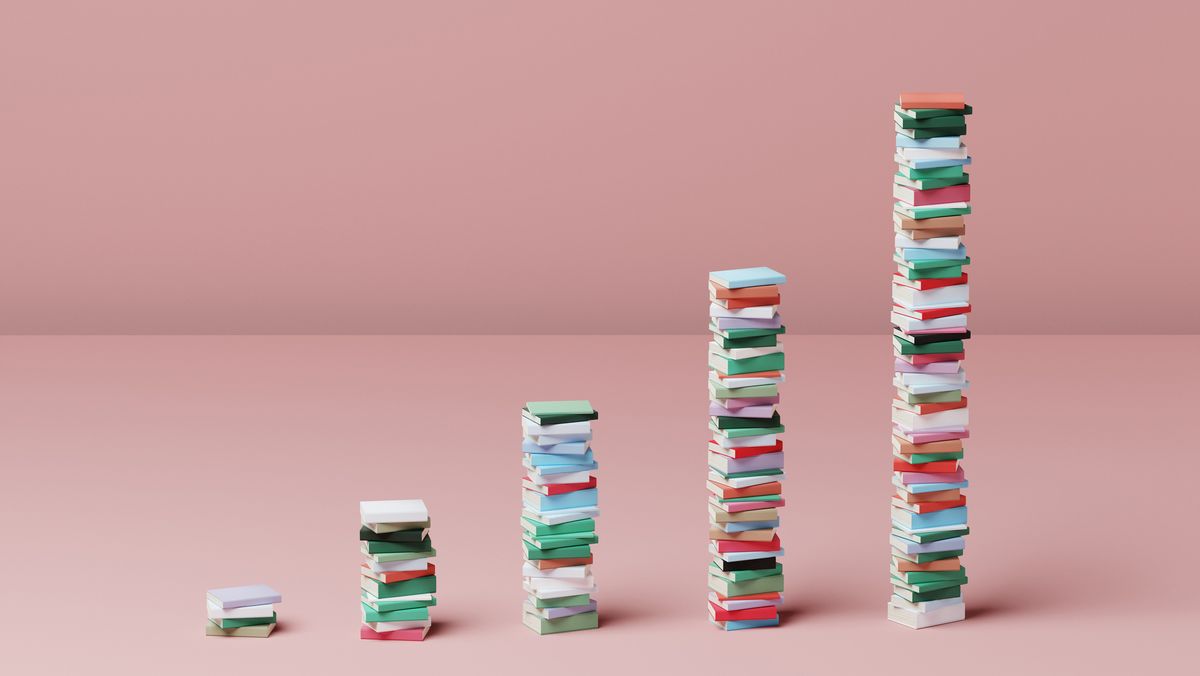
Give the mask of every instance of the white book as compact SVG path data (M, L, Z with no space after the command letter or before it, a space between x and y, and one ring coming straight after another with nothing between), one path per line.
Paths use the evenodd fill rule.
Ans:
M960 604L943 607L927 612L917 612L888 603L888 619L911 628L920 629L963 620L965 619L965 604Z
M968 407L954 409L921 415L897 408L892 408L892 421L914 431L922 431L945 427L964 426L968 425Z
M710 430L714 435L714 441L724 448L767 446L774 446L777 440L777 435L773 434L731 438L724 435L721 431L716 429L710 422Z
M708 379L710 384L732 389L739 388L763 385L778 384L785 382L785 374L781 373L779 377L755 377L751 378L733 377L726 378L722 380L711 377ZM714 389L710 387L710 394L716 393ZM715 400L716 397L709 397Z
M564 434L556 434L552 435L548 434L529 435L525 437L538 446L547 446L576 441L589 441L594 437L590 431L586 433Z
M598 508L594 507L588 507L586 508L578 508L570 510L559 510L553 513L547 512L539 512L527 508L522 510L522 516L547 525L556 525L567 522L596 517L600 513Z
M899 608L903 608L915 612L929 612L943 608L963 604L963 597L959 597L920 602L912 602L899 596L892 595L890 601L893 606Z
M961 243L961 238L957 236L937 237L921 240L917 240L911 239L903 234L896 234L894 238L894 248L911 249L954 250L958 250Z
M390 597L382 600L388 602L429 602L434 600L434 594L430 593L419 594ZM380 599L362 589L361 594L362 602L377 610L379 609Z
M369 622L365 621L366 615L365 610L362 614L363 620L363 624L378 633L400 630L410 629L425 628L430 627L432 623L432 619L408 621L378 622Z
M961 536L935 542L921 544L891 534L890 539L892 547L906 554L912 555L937 552L965 550L965 540Z
M573 483L582 483L590 481L591 476L591 471L586 471L570 472L563 474L549 474L543 475L535 473L531 473L527 475L526 479L536 485L542 486Z
M715 342L709 342L709 350L710 354L716 354L731 359L735 360L781 353L784 349L779 345L767 347L737 348L723 348Z
M710 602L715 604L724 609L729 611L771 606L781 606L784 596L781 592L779 598L773 599L747 600L743 600L735 598L727 598L723 600L716 593L710 591L708 597Z
M729 309L711 302L709 310L711 317L719 317L753 319L770 319L774 317L779 308L779 305L761 306L755 306L737 309Z
M270 617L274 612L274 604L266 604L223 609L218 605L206 600L207 617L212 620L225 619L240 619Z
M932 208L932 205L918 206L907 205L902 202L894 202L894 212L912 218L916 215L916 210ZM939 208L965 210L969 208L970 204L966 202L952 202L949 203L933 205Z
M964 159L968 157L968 151L966 145L961 145L957 148L946 149L938 148L896 148L896 155L908 161L924 159L943 160L947 160Z
M708 480L712 481L735 488L744 488L776 481L783 481L785 477L784 473L777 474L756 476L742 477L738 478L732 477L727 478L714 471L710 471L708 475Z
M425 503L420 499L401 500L360 501L360 513L362 521L367 523L418 522L428 520L429 516Z
M897 378L893 378L893 386L902 391L913 394L927 394L957 390L966 390L969 385L969 381L961 384L927 383L912 385L908 385L904 383Z
M400 561L386 562L381 562L368 558L363 561L367 564L369 570L376 573L389 572L408 572L425 570L432 561L432 557L413 559Z
M578 434L591 434L591 421L582 421L565 423L550 425L539 425L522 416L522 428L525 436L536 436L545 435L556 436Z
M926 320L921 320L892 312L890 316L891 323L906 332L950 328L966 328L968 324L968 314L960 314Z
M965 370L960 368L957 372L945 374L941 373L918 373L906 372L897 374L894 377L907 386L930 384L940 384L961 385L967 383Z
M593 594L596 590L593 577L583 581L576 581L572 585L556 584L533 585L534 578L526 578L522 586L526 594L531 594L540 599L550 599L583 594ZM545 580L546 583L558 581Z
M522 575L525 577L533 577L567 579L582 579L592 576L591 565L585 565L569 566L551 569L540 569L528 562L524 562L522 569Z
M960 307L969 304L970 284L960 284L935 288L926 290L921 290L893 282L892 289L892 295L893 301L910 309L927 309L943 307Z
M780 549L772 551L727 552L719 552L716 546L710 543L709 548L709 553L713 555L714 559L718 561L734 562L745 561L763 558L768 558L781 557L785 555L784 549Z

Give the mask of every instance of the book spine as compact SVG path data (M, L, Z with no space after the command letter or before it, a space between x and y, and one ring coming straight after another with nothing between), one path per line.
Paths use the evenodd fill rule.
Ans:
M891 530L893 592L888 604L888 619L916 630L965 619L962 590L967 578L960 561L962 535L968 533L966 488L967 482L961 463L968 431L967 381L962 368L970 307L967 274L935 275L928 258L937 258L919 244L933 238L955 237L962 246L961 266L969 263L962 240L965 235L965 215L970 213L970 187L965 177L961 184L922 190L906 187L903 178L909 171L900 166L893 187L895 225L905 238L894 238L900 261L909 261L916 278L939 278L925 290L918 291L893 283L894 372L893 427L893 484ZM956 147L966 125L950 127L907 123L924 128L918 142L908 139L896 122L898 158L906 147ZM901 94L901 107L954 109L963 119L972 112L959 93ZM920 553L946 551L938 555ZM964 143L962 153L969 157Z

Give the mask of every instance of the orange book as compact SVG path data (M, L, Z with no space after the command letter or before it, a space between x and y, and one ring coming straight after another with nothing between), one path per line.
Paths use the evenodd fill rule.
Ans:
M779 592L766 592L768 593L763 593L733 597L739 600L773 600L781 598ZM717 592L712 592L716 594L717 598L723 601L727 600L732 597L725 596Z
M932 109L948 109L961 110L965 108L965 98L963 93L959 92L901 92L900 97L900 104L902 108L907 109L923 108Z
M775 305L780 303L780 295L774 295L776 296L759 299L732 299L726 300L724 304L726 308L731 310L752 307Z
M924 415L932 413L962 408L966 408L968 403L968 398L964 396L959 402L925 403L908 404L906 405L915 408L918 415ZM899 399L894 399L894 401L904 401Z
M527 561L539 569L544 570L554 569L564 567L593 564L593 556L584 557L565 559L535 560Z
M893 471L907 472L948 473L957 471L958 467L958 460L952 460L936 461L920 464L912 464L904 461L897 458L893 458Z
M920 502L911 502L907 503L913 512L920 514L925 514L946 509L962 506L966 505L966 497L960 495L957 499L942 501L930 501L924 500Z
M725 288L711 283L709 289L713 291L716 298L725 300L736 299L742 300L747 299L757 299L774 297L779 298L779 285L770 285L732 289Z
M910 455L916 453L932 453L955 452L963 450L962 440L958 439L933 442L921 444L914 444L902 438L893 436L893 438L899 440L899 453L906 455Z
M940 217L918 220L903 216L899 217L901 230L949 230L961 232L965 230L965 221L962 215Z
M938 560L921 563L917 563L903 559L897 558L895 560L899 572L929 571L955 571L959 570L961 566L960 559L956 557L955 558Z
M364 572L363 574L384 583L391 583L418 578L435 574L435 565L430 563L424 571L371 571L368 566L363 565Z
M929 492L920 494L913 494L907 495L902 498L909 504L913 504L935 502L946 502L955 501L961 499L960 489L949 489L951 490ZM897 495L898 498L902 496Z
M709 491L718 494L721 498L725 499L779 494L782 489L781 482L772 482L740 489L728 487L718 483L709 481L709 485L719 490L716 491Z

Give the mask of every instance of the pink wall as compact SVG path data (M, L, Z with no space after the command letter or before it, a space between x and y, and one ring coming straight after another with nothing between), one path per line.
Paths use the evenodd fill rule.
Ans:
M2 262L0 266L0 330L11 332L701 332L705 271L765 262L787 272L793 331L830 333L883 331L889 261L890 104L899 89L963 88L979 111L972 121L977 216L970 221L979 332L1199 332L1195 263L1200 231L1194 208L1200 91L1187 69L1199 62L1197 2L965 2L923 13L915 2L244 2L41 2L11 3L0 26Z

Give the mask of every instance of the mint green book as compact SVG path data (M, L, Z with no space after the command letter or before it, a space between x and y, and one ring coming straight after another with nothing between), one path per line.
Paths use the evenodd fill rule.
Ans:
M778 501L782 500L782 496L778 494L774 494L772 495L765 495L745 497L729 498L718 498L718 502L722 504L743 502L772 501Z
M590 602L590 595L586 594L581 594L566 597L547 599L541 599L536 597L532 597L535 608L551 608L568 607L584 605Z
M569 547L565 547L543 550L527 542L523 542L527 559L532 560L541 560L575 558L587 557L591 555L590 545L582 545Z
M893 335L893 346L903 355L914 355L959 353L964 351L964 344L962 340L956 340L918 345Z
M740 438L772 434L783 434L786 426L780 425L772 427L739 429L719 430L721 434L729 438ZM715 424L710 422L709 427L711 431L719 431Z
M900 398L910 404L923 403L956 403L960 401L962 396L961 390L953 390L949 391L929 393L925 394L915 394L898 390L897 394Z
M893 575L892 580L893 585L907 588L914 592L921 593L941 590L951 588L957 588L966 584L968 580L964 577L952 580L915 583L910 584Z
M366 577L361 578L360 586L372 595L380 599L421 594L436 593L436 574L392 583L385 583Z
M561 424L571 422L579 422L598 419L598 414L587 400L566 400L562 401L527 402L522 415L540 425Z
M939 179L960 177L965 175L964 169L963 165L956 165L948 167L943 167L922 169L918 169L902 165L897 166L897 174L912 180L925 179Z
M778 340L776 335L772 335L733 339L722 336L718 334L714 334L714 342L721 347L727 349L765 347L774 347L778 345Z
M723 578L709 574L709 588L726 597L737 596L784 591L784 575L780 574L739 582L732 582Z
M908 179L897 172L896 177L913 183L915 188L919 190L927 190L956 185L969 184L969 174L963 174L959 176L947 178L934 178ZM901 185L908 185L903 181L895 181Z
M432 542L430 538L425 538L427 539L417 542L362 541L361 544L366 547L367 552L371 554L414 553L421 553L427 556L433 551Z
M362 594L363 603L369 607L372 607L381 612L387 612L429 607L437 605L436 597L431 597L430 600L404 600L382 599L372 596L364 590Z
M894 121L903 129L939 129L964 127L966 123L965 116L959 115L954 115L920 118L907 117L901 114L897 114Z
M386 611L380 611L375 609L364 603L362 605L364 622L389 622L412 621L421 621L428 620L430 616L429 611L427 606L418 607L409 609Z
M970 263L969 256L963 259L945 260L934 260L904 261L894 256L892 260L906 267L920 271L927 270L947 268L959 268Z
M965 584L966 580L966 568L960 566L959 571L918 571L900 572L898 575L893 572L893 577L898 577L910 585L943 582L956 582L959 584Z
M922 108L904 109L897 102L894 107L895 113L905 117L917 119L924 119L940 117L949 117L970 115L973 111L972 106L966 104L963 109L938 109Z
M780 425L780 415L777 410L771 418L747 418L731 416L715 416L717 428L722 430L745 429L776 427Z
M436 550L431 548L428 552L407 552L385 553L375 553L369 554L373 559L381 563L388 562L405 561L436 556Z
M929 543L966 535L970 532L969 527L965 527L960 529L927 533L913 533L893 528L891 532L898 537L921 544Z
M780 370L784 370L784 352L765 355L740 359L730 359L718 354L713 354L725 364L725 374L734 375Z
M786 333L786 326L782 326L778 328L762 328L758 329L746 328L720 329L714 324L710 323L709 327L710 331L716 334L721 334L731 339L738 339L767 336L777 336Z
M550 550L558 548L594 544L598 543L598 536L594 533L577 533L579 534L535 537L526 534L524 540L543 550Z
M581 630L596 629L598 625L598 613L593 611L550 620L531 613L523 613L523 623L528 627L541 635L561 633Z
M906 555L898 557L918 563L925 563L933 561L959 557L963 555L964 550L953 550L955 551L921 553L913 555Z
M537 537L556 535L564 535L576 533L587 533L594 532L596 522L590 518L581 519L553 525L543 523L521 516L521 527L527 532Z
M223 629L230 629L271 624L276 623L277 613L271 613L273 614L269 617L230 619L221 619L211 620Z
M905 204L901 202L895 202L894 210L902 215L917 220L959 215L967 215L972 213L971 205L959 206L949 206L945 204L914 206Z
M708 470L715 472L719 475L725 478L739 478L782 475L784 470L776 469L750 471L730 473L725 473L710 466Z
M906 278L911 280L926 279L948 279L961 277L962 273L962 265L952 267L918 270L901 266L899 269Z
M752 397L770 397L779 395L778 384L773 384L747 387L733 388L729 388L718 384L711 380L709 381L713 396L718 399Z
M964 455L963 451L957 451L953 452L931 453L915 453L910 456L908 462L915 465L938 461L962 459ZM961 398L961 391L955 391Z
M898 595L914 603L961 597L961 587L953 587L941 590L926 592L917 592L897 587L893 591Z
M783 571L783 565L777 563L775 568L766 570L755 570L723 571L714 563L710 563L710 574L715 575L731 582L738 583L756 579L778 575L782 575Z

